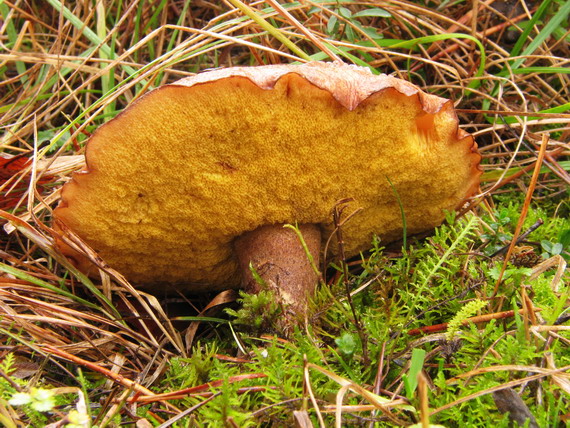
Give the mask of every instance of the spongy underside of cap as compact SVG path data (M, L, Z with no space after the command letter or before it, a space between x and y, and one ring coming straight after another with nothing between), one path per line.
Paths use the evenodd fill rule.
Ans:
M369 247L375 233L387 242L402 237L402 216L394 192L398 193L405 211L408 233L412 234L433 228L444 219L444 210L454 210L472 189L478 178L472 174L479 160L470 137L457 138L457 121L448 104L438 114L425 116L417 96L405 96L390 88L372 95L351 112L342 106L327 91L317 88L296 74L287 74L270 90L261 89L246 78L232 77L191 87L165 86L146 95L115 119L101 127L90 140L87 151L87 172L78 174L65 187L56 216L100 253L103 259L133 282L141 284L177 283L199 290L239 286L236 260L232 251L232 243L236 236L263 225L281 223L315 223L321 225L326 240L333 229L331 212L338 200L354 198L346 213L358 208L363 209L343 226L344 248L348 256Z

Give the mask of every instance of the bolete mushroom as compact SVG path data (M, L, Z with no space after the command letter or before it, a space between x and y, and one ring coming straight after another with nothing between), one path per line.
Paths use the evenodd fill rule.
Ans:
M86 151L86 169L64 186L55 217L91 245L107 263L134 283L151 289L170 284L187 290L204 291L244 286L250 292L260 288L251 271L251 266L292 312L302 313L318 279L307 254L307 248L317 263L322 244L334 230L331 212L337 201L350 197L361 211L342 227L345 254L350 257L368 248L375 234L388 243L402 237L402 218L395 192L403 204L409 235L425 231L442 223L445 210L455 210L478 188L480 156L473 138L459 128L452 102L423 92L411 83L385 75L373 75L368 69L336 63L315 62L303 65L278 65L228 68L205 72L158 88L141 97L113 120L100 127L89 140ZM306 243L303 248L295 231L282 226L297 223Z

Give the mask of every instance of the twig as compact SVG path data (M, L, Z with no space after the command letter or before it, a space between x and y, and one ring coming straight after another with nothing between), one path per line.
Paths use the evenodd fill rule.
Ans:
M499 287L501 283L508 264L511 257L523 224L526 217L538 178L543 161L549 139L548 134L543 134L542 141L538 157L536 162L534 171L528 188L523 207L521 211L521 215L518 222L510 245L509 246L501 271L495 285L491 298L495 298L499 290Z
M418 374L418 393L420 404L420 414L421 424L422 428L429 428L429 411L428 388L428 383L425 375L420 371Z
M364 365L368 366L370 359L368 354L367 337L355 309L349 287L349 274L344 249L344 244L342 232L342 224L340 218L343 211L346 207L347 200L340 200L335 206L333 210L333 220L335 228L340 257L343 269L344 277L344 283L346 291L347 300L351 309L355 325L362 344L363 360Z
M150 403L152 402L179 399L183 398L189 395L201 394L208 391L212 388L221 386L225 383L233 383L248 379L264 378L268 376L263 373L254 373L252 374L247 374L232 376L226 379L219 379L198 386L181 389L181 390L158 394L151 393L144 396L133 397L128 400L131 402Z
M429 416L431 416L470 400L504 389L513 387L548 376L554 375L558 373L562 373L569 370L570 366L566 366L558 369L545 371L525 378L512 381L481 391L469 395L442 406L432 411Z
M544 223L543 219L538 219L531 227L517 238L515 242L515 245L525 240L528 235L529 235ZM490 258L503 254L508 251L509 248L512 242L512 241L507 244L489 256Z
M343 62L340 58L323 43L322 43L320 39L316 37L314 33L309 30L304 26L292 15L282 6L275 0L267 0L267 4L268 3L278 12L284 17L296 28L301 32L310 40L321 50L325 53L332 59L335 61Z
M509 318L514 316L515 312L514 310L506 311L488 314L472 317L465 319L462 323L462 325L467 325L471 323L479 323L486 322L490 321L494 319L500 319ZM449 323L442 323L440 324L432 325L410 330L408 331L408 335L430 334L445 330L447 329ZM523 314L526 310L521 308L518 312L519 314ZM543 310L538 308L533 308L533 311L536 312Z
M172 426L172 424L187 416L216 397L222 393L218 392L208 398L197 404L185 410L174 417L165 422L158 426L158 428L166 428Z
M92 362L86 360L49 345L43 346L43 350L47 352L81 365L102 374L106 377L127 388L131 388L135 391L142 393L146 395L154 396L154 393L143 386L119 374L113 372Z

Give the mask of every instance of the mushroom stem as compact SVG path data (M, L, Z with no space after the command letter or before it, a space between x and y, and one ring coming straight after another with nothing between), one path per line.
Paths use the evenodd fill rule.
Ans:
M313 268L304 248L294 230L281 224L267 226L263 226L242 235L235 240L234 245L242 277L242 286L247 293L258 293L264 286L255 279L250 268L250 264L265 284L267 288L273 291L283 305L287 314L300 317L306 313L308 298L313 295L318 281L318 275ZM318 267L321 242L321 232L318 226L310 223L298 226L307 248Z

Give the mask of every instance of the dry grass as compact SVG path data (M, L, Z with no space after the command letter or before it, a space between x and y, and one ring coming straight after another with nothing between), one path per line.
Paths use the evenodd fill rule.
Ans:
M541 4L527 1L510 17L497 9L498 1L446 3L434 1L429 8L403 1L356 1L342 6L354 12L380 7L392 14L390 19L375 16L349 20L334 1L288 3L272 1L251 3L248 10L237 10L238 2L126 1L75 2L12 0L0 3L0 123L1 127L0 180L0 217L5 230L0 236L0 330L2 339L0 357L11 351L18 355L17 370L32 366L35 379L50 378L53 385L65 384L66 360L109 377L100 422L118 412L116 399L125 399L132 389L152 397L152 387L172 355L189 355L197 334L211 334L188 322L174 326L162 300L134 289L119 274L103 265L101 278L93 282L80 274L54 248L50 214L58 202L60 188L83 163L84 141L92 131L150 88L207 68L282 63L330 58L362 64L413 81L427 90L455 100L463 127L477 138L485 163L480 199L484 206L494 206L491 196L516 190L526 191L544 140L542 165L545 179L535 180L534 200L555 198L570 185L568 158L570 153L569 74L570 50L563 37L557 40L538 26L530 30L528 43L517 49L510 39L513 26L533 16ZM235 298L227 293L215 298L177 299L185 313L202 314ZM385 38L376 40L361 28L373 28ZM65 238L86 251L82 243L70 235ZM163 402L161 408L176 413L181 411ZM336 19L340 25L334 34L328 31ZM246 14L253 11L256 21Z

